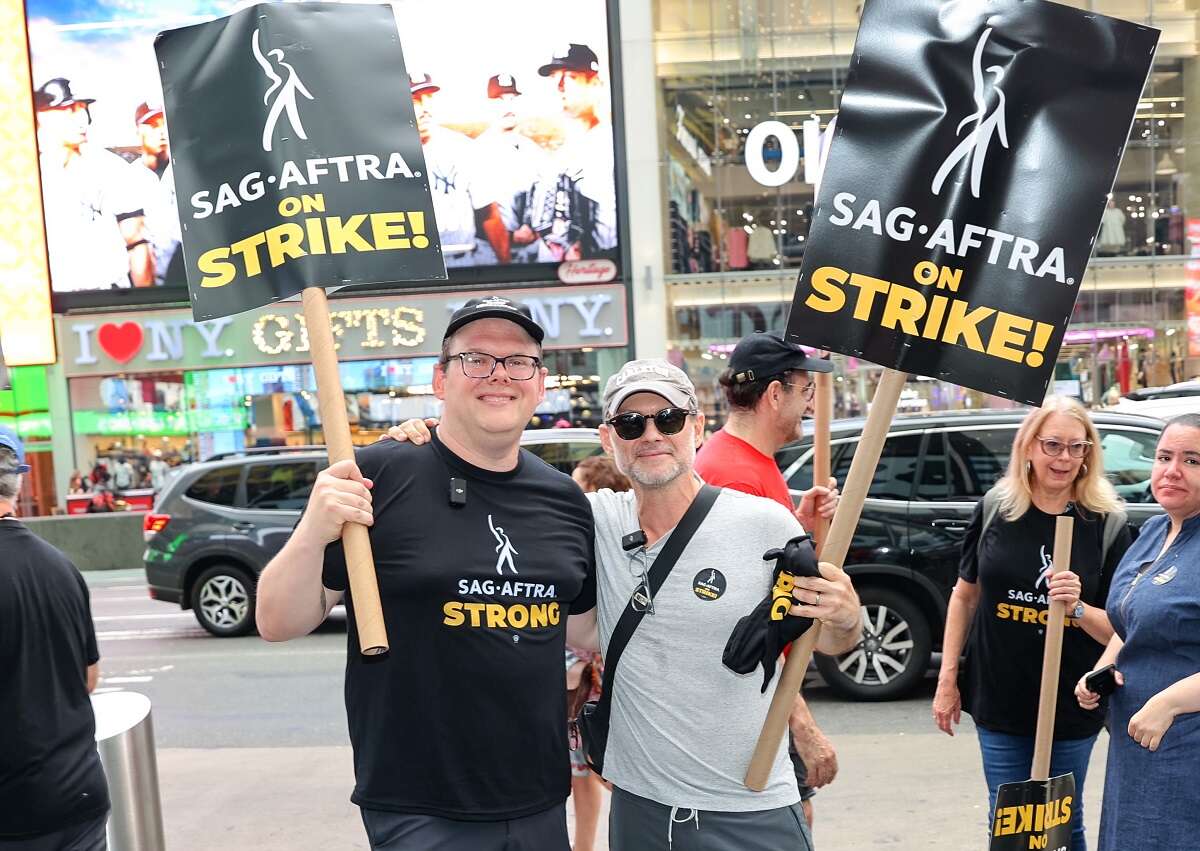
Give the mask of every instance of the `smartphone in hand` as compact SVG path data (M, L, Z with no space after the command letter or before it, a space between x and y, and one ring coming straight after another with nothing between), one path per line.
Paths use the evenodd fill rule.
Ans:
M1100 696L1106 696L1112 694L1117 686L1115 674L1116 670L1115 664L1110 664L1089 674L1085 678L1085 684L1088 690Z

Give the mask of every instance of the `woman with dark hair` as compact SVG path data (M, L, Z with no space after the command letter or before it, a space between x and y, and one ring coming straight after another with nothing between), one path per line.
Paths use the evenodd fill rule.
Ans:
M1200 831L1200 784L1196 783L1200 759L1200 414L1186 414L1170 420L1159 438L1151 478L1151 492L1166 513L1148 520L1117 570L1108 597L1108 614L1116 631L1094 669L1116 663L1116 687L1109 701L1109 747L1100 832L1100 851L1117 851L1128 848L1165 849L1196 848ZM1084 675L1074 689L1080 706L1089 711L1098 709L1101 697L1089 689Z
M982 500L963 538L959 576L948 609L940 674L932 709L937 727L951 736L963 710L975 721L989 797L989 826L999 785L1027 780L1031 772L1048 603L1063 602L1067 613L1050 775L1074 773L1077 793L1072 822L1072 850L1086 851L1081 802L1089 759L1104 718L1099 710L1079 708L1071 699L1075 681L1095 664L1113 632L1103 606L1117 564L1129 545L1130 535L1118 495L1103 474L1098 432L1083 408L1075 399L1053 396L1028 414L1017 433L1006 474ZM1074 517L1070 569L1049 574L1057 515ZM965 646L966 660L960 672L960 655Z

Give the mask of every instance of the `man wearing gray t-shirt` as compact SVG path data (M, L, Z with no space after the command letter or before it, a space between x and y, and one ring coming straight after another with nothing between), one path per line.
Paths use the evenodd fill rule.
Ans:
M613 783L610 834L610 851L748 851L811 848L811 839L799 804L800 796L782 741L765 790L751 792L742 781L770 703L771 691L761 692L759 675L738 675L722 665L722 650L736 623L771 592L772 566L761 558L764 552L804 533L793 513L767 499L724 490L655 596L621 656L614 683L610 731L604 758L605 777ZM641 360L628 363L606 384L601 441L633 486L630 492L589 494L595 520L600 643L605 651L620 614L702 485L693 472L695 452L704 428L692 383L682 371L663 360ZM832 654L846 652L860 639L859 602L847 575L829 565L821 565L821 578L798 578L792 614L823 621L819 651ZM646 536L645 548L628 552L621 547L622 536L640 529Z

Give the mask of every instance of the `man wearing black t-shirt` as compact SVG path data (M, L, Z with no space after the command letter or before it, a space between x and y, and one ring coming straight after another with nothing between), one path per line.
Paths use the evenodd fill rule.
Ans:
M109 805L107 785L95 743L95 722L89 696L98 679L98 653L87 588L77 569L56 549L31 533L14 515L22 474L28 471L21 442L9 429L0 428L0 552L4 553L0 571L0 721L0 848L27 851L105 851L105 827Z
M567 851L565 801L570 789L562 663L565 639L595 647L593 524L587 501L573 481L519 448L520 434L544 395L540 329L526 308L503 297L470 300L451 317L433 387L445 406L432 451L388 440L361 450L355 462L336 463L319 475L306 511L286 546L263 572L258 587L257 626L267 640L284 640L310 633L344 595L349 616L345 697L356 772L355 793L373 850L428 849ZM347 521L368 524L391 652L381 659L361 656L340 533Z

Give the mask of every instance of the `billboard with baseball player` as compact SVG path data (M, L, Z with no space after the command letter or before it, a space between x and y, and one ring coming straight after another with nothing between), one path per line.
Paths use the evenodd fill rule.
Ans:
M557 0L524 0L521 16L489 0L456 0L434 4L411 0L394 0L394 10L410 74L410 91L420 130L444 255L451 279L468 283L553 280L560 262L604 258L619 262L618 217L606 0L579 0L565 17ZM151 7L114 0L28 0L29 38L52 284L55 295L89 293L89 302L127 303L186 298L175 183L152 43L157 31L213 19L239 7L229 0L161 0Z

